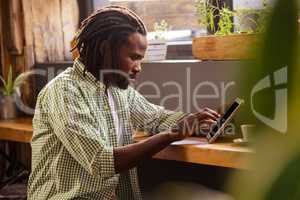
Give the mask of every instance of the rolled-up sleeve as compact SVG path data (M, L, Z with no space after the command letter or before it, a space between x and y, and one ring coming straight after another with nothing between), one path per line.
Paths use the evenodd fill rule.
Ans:
M79 87L76 87L76 83L56 82L55 84L48 88L47 97L43 103L47 103L49 122L54 133L63 146L78 163L92 175L101 175L101 177L106 178L115 175L113 147L107 145L107 141L101 139L99 131L95 125L97 120L91 115L89 106L81 94Z
M135 128L136 129L144 131L151 133L158 133L169 129L173 126L175 126L179 119L180 119L186 114L182 112L176 112L164 109L166 108L151 103L135 90L132 88L128 88L128 98L131 115L131 120Z

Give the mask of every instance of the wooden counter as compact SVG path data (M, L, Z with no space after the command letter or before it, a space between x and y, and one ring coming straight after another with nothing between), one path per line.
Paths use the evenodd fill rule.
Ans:
M253 151L249 148L237 145L231 142L219 141L213 144L208 144L204 138L192 137L179 142L175 142L154 156L155 159L172 160L200 164L204 164L225 167L244 169L247 169L246 163L243 161L247 158L252 155L253 155ZM4 140L28 143L30 143L32 135L32 118L20 118L13 120L0 120L0 140ZM137 142L148 138L145 137L139 137L135 139Z
M167 160L174 160L178 161L191 163L211 165L225 167L243 169L247 169L246 159L254 155L253 150L248 147L239 145L234 143L229 140L220 140L212 144L208 144L205 138L195 137L191 137L184 140L177 142L173 143L169 146L154 156L152 158ZM135 140L139 141L146 138L140 138Z
M14 141L17 142L30 143L31 141L33 129L32 128L32 118L17 118L19 119L7 120L0 120L0 140Z

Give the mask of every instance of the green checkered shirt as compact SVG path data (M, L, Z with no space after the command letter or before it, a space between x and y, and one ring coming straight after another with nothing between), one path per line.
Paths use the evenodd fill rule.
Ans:
M124 200L142 199L139 187L136 168L131 169L121 174L115 174L113 148L118 146L114 123L104 85L87 72L84 77L83 72L83 65L77 58L73 67L67 69L50 82L39 94L33 121L32 156L32 170L28 185L28 199L42 200L47 199L59 200L74 199L93 199L110 200L114 198ZM119 122L122 127L123 139L123 145L131 144L133 140L132 136L135 129L142 129L148 132L157 133L172 127L183 114L179 112L170 112L161 107L152 104L131 87L125 90L111 86L110 90L115 100Z

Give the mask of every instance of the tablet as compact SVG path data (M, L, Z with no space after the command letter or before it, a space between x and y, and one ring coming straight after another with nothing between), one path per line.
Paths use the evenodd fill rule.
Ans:
M221 118L219 118L216 125L212 127L212 129L206 136L208 142L211 143L215 141L222 132L230 120L231 120L235 113L238 109L244 102L244 100L237 98L232 104L229 108Z

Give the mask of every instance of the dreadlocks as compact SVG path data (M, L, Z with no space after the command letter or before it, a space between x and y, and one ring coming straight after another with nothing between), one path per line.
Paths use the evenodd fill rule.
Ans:
M108 6L98 10L86 19L83 21L76 39L77 43L72 50L77 49L81 60L85 66L84 73L88 71L93 74L96 79L99 80L101 75L105 85L115 85L119 86L125 81L125 77L121 77L121 75L117 73L108 73L100 74L101 70L119 70L119 50L121 46L127 43L127 39L129 35L136 32L146 36L147 33L146 28L141 19L132 11L124 7L118 6Z

